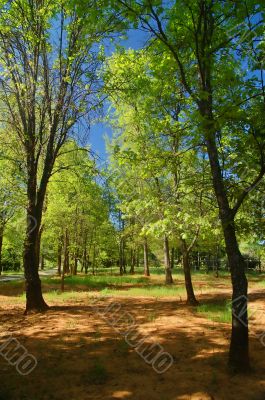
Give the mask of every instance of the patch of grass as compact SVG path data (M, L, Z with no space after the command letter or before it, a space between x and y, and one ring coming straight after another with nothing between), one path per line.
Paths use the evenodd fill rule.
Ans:
M92 367L88 372L88 382L91 384L100 385L105 384L109 377L108 373L106 369L103 364L101 364L98 360Z
M85 293L83 292L73 291L63 292L63 293L59 290L52 290L44 293L44 297L48 302L51 301L62 302L71 300L75 301L79 299L84 299L85 297ZM22 300L26 300L26 294L25 292L18 297Z
M81 285L85 286L89 289L101 289L107 286L122 286L130 284L144 284L148 283L148 278L141 276L134 275L132 276L123 276L101 275L97 276L89 275L83 276L85 275L77 276L65 276L65 285L76 286ZM57 285L61 284L61 277L50 277L42 279L43 283L48 284Z
M215 322L227 323L231 323L232 319L231 312L231 308L228 301L223 301L225 302L215 303L202 304L196 307L196 312L197 312L208 319Z
M100 292L101 294L106 295L132 296L136 296L143 297L147 296L159 298L164 297L172 297L185 293L185 288L183 287L169 286L162 285L164 286L152 285L154 286L150 286L135 288L129 288L126 290L117 290L106 288Z

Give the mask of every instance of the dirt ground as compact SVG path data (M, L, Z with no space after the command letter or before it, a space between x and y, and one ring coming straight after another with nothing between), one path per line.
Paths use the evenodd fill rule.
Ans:
M0 390L0 400L98 400L122 399L130 400L265 400L265 348L257 337L265 328L264 320L254 316L250 322L250 349L253 371L249 376L231 375L226 368L230 328L229 324L212 322L199 314L191 307L187 307L183 300L172 298L117 297L93 298L84 292L79 294L77 299L68 299L58 304L55 298L49 302L51 309L44 314L23 316L23 302L17 302L13 294L6 292L0 295L0 314L2 341L4 335L11 334L36 357L38 364L32 373L27 376L22 376L0 356L1 385ZM114 301L121 305L121 310L129 312L134 318L137 331L151 343L158 343L172 356L174 361L171 367L163 374L156 373L130 346L126 345L122 334L115 330L100 313L107 305ZM264 310L265 296L262 290L251 290L250 303L260 310ZM214 292L214 298L228 297L229 289L219 288ZM204 302L211 301L213 294L198 295L199 300Z

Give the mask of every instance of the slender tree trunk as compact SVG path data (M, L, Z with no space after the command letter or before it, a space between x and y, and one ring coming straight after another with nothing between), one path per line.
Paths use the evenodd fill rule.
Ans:
M60 235L58 239L57 256L57 272L59 276L61 276L62 264L62 243L63 239L61 235Z
M187 304L195 306L199 304L196 298L194 293L191 275L191 270L190 265L189 254L188 250L187 245L184 239L182 239L182 251L183 265L185 280L185 285L187 296Z
M74 259L74 264L73 275L77 275L78 260L78 256L76 252L75 254Z
M63 263L64 274L69 273L69 242L68 229L65 230L64 240Z
M66 269L69 262L68 244L68 231L66 228L64 239L64 247L63 252L64 256L63 263L63 267L61 277L61 291L64 292L64 284Z
M148 251L148 246L147 239L145 236L144 241L143 249L144 255L144 275L146 276L150 276L149 266Z
M124 245L123 238L120 239L119 257L119 265L120 275L123 275L124 271L124 259L123 261L124 254L123 247Z
M133 248L131 250L131 264L130 273L133 275L135 272L136 255L136 250L137 249Z
M94 242L93 251L92 268L92 274L95 275L95 270L96 254L96 245Z
M165 274L165 283L168 284L172 284L173 282L172 273L170 264L169 245L168 239L167 235L164 235L164 256Z
M3 243L4 229L4 225L0 226L0 276L2 273L2 251Z
M140 265L139 248L137 245L136 256L136 266L138 270Z

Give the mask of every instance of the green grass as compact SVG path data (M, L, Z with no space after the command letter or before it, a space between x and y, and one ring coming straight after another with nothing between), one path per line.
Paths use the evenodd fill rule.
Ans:
M44 293L45 300L50 301L54 300L57 302L62 302L66 301L73 300L75 301L79 299L83 299L86 295L84 292L72 291L67 291L62 293L61 291L57 290L52 290ZM18 296L17 295L17 299L22 300L26 300L26 294L24 291L24 293Z
M196 307L196 312L201 315L212 321L216 322L227 323L231 323L232 319L231 313L231 309L228 301L222 301L224 302L202 304Z
M91 275L83 276L85 275L80 276L65 276L65 284L72 286L76 286L81 285L86 286L89 288L99 289L108 286L121 286L131 284L141 284L148 283L149 279L145 277L141 276L135 276L137 275L129 276L126 275L122 276L113 276L109 275L101 276L95 276ZM60 285L61 283L61 277L50 277L48 278L42 278L42 282L47 284Z
M172 297L186 293L185 292L185 287L168 286L150 285L150 286L135 288L129 288L125 290L117 290L109 288L104 288L99 294L108 295L131 296L136 296L143 297L147 296L159 298L164 297Z

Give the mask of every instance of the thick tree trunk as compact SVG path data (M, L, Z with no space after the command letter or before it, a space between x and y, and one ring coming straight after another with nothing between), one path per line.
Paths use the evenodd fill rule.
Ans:
M169 248L169 244L167 235L165 235L164 238L164 257L165 275L165 283L168 284L172 284L173 282L171 267L170 262Z
M183 265L185 281L185 285L187 296L187 304L195 306L199 304L199 303L196 298L194 293L191 275L191 273L189 255L188 249L186 243L184 239L182 239L182 253Z
M215 132L213 132L213 122L211 114L205 106L202 110L202 114L208 118L208 128L205 134L206 138L207 150L210 162L213 184L219 208L220 217L225 240L226 249L231 275L232 286L233 290L232 297L232 329L229 356L229 366L236 372L244 372L248 371L250 367L248 339L248 314L247 310L248 300L248 285L245 273L245 262L240 252L236 236L234 220L235 213L230 208L227 195L225 189L221 170L218 155L215 136Z
M2 254L3 240L4 230L4 226L1 226L0 229L0 276L2 273Z
M28 222L27 233L26 238L24 244L24 252L23 256L24 268L25 279L26 295L26 314L31 311L35 311L39 312L47 310L49 307L45 302L42 295L41 283L38 272L39 250L38 230L38 226L37 218L33 217L32 213L28 211ZM35 228L32 224L36 224Z
M145 236L144 241L143 249L144 257L144 275L146 276L150 276L149 266L148 251L148 246L147 239Z
M247 310L248 300L248 284L245 272L245 262L239 250L235 232L234 221L223 226L225 238L226 248L231 275L233 289L232 298L232 330L229 355L229 364L232 369L238 372L245 372L250 369L249 354L248 327L248 314Z
M171 264L170 264L171 266L171 270L173 270L175 263L175 249L173 246L171 249Z
M44 256L45 255L41 254L40 259L40 269L43 270L44 270L45 263L44 262Z
M41 266L41 261L40 263L41 255L41 241L43 230L44 229L43 225L41 225L38 233L36 248L36 250L37 264L39 269Z

